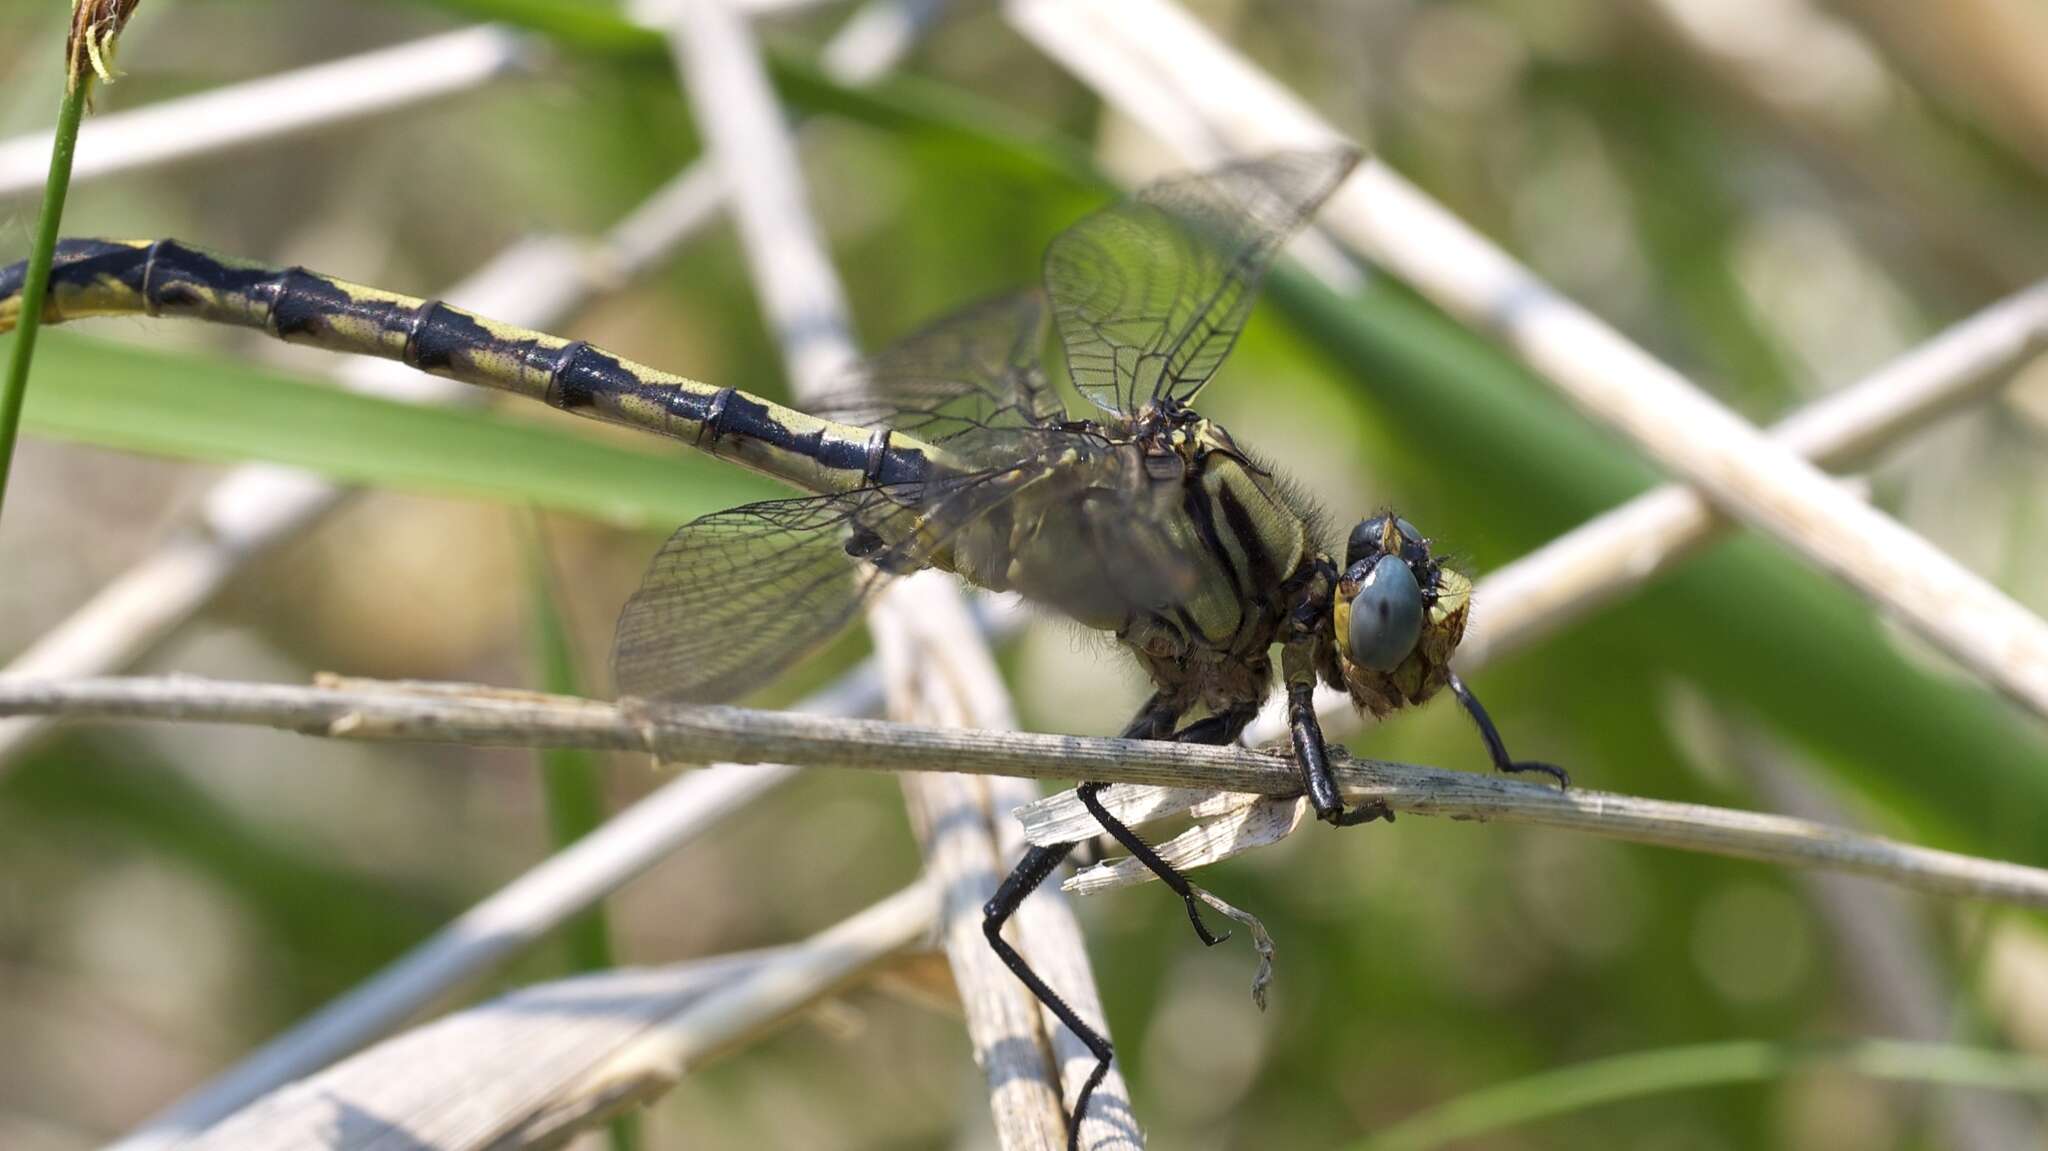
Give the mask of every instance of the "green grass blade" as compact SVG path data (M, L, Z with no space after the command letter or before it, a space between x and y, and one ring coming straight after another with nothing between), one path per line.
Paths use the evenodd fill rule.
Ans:
M580 514L621 525L664 528L705 512L781 492L771 482L651 438L629 445L582 433L566 421L533 422L487 411L410 405L313 384L241 362L177 355L53 331L39 360L42 382L27 404L26 425L34 434L114 448L219 462L262 460L301 467L344 483L478 497Z
M562 603L561 588L539 516L531 516L527 533L533 656L542 690L563 695L580 695L584 692ZM552 846L557 852L586 836L605 820L605 805L598 763L590 752L570 748L550 748L537 753ZM561 935L571 971L590 972L608 969L616 965L605 906L600 902L562 926ZM635 1151L641 1143L638 1116L629 1112L613 1120L608 1129L613 1151Z
M541 691L573 696L584 693L559 595L559 585L538 517L531 517L527 537L532 655ZM592 755L579 749L551 748L538 753L552 845L558 850L576 842L604 821L603 794ZM586 971L606 969L615 964L601 906L563 928L573 969Z
M67 87L58 118L45 194L22 293L22 308L4 379L0 379L0 507L3 507L14 447L21 422L30 368L36 347L52 264L70 179L78 132L92 84L88 78L78 78Z
M1748 1041L1696 1045L1614 1057L1561 1068L1474 1092L1419 1114L1354 1145L1354 1151L1428 1151L1463 1140L1607 1104L1678 1091L1780 1079L1799 1072L1823 1068L1843 1070L1881 1080L2042 1094L2048 1094L2048 1060L1950 1045L1874 1040L1842 1043L1788 1044Z
M562 0L408 0L412 6L441 10L459 18L501 23L542 34L561 47L600 54L641 55L666 59L667 47L662 34L626 19L613 5Z

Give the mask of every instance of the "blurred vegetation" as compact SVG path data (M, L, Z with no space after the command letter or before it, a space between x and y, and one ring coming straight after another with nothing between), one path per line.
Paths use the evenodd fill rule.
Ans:
M1212 26L1537 271L1758 421L1850 381L2048 267L2048 107L1999 44L2048 30L2023 4L1901 7L1868 0L1758 0L1738 7L1664 0L1216 2L1195 5ZM2034 917L1915 900L1893 948L1930 947L1931 986L1872 983L1868 937L1841 928L1860 900L1770 869L1524 829L1413 820L1342 835L1312 831L1204 880L1269 923L1282 949L1273 1010L1250 1007L1244 950L1194 946L1172 901L1138 890L1081 909L1138 1111L1160 1147L1338 1147L1467 1092L1598 1058L1736 1040L1810 1042L1899 1033L1898 998L1933 994L1959 1043L2048 1048L2048 952ZM517 406L422 414L304 384L325 359L241 334L134 319L46 339L0 543L0 655L18 651L176 525L222 461L271 458L372 488L318 531L263 560L147 666L248 678L301 679L315 669L535 685L603 665L611 620L668 525L757 495L756 482L663 445ZM487 751L333 747L261 732L62 733L0 773L0 1034L35 1058L0 1060L0 1146L85 1147L120 1130L369 972L551 849L532 757ZM102 108L112 111L495 17L540 28L555 48L537 73L353 127L75 188L68 233L160 235L429 295L526 233L596 234L698 152L663 46L596 0L169 0L140 9ZM1587 787L1764 808L1786 777L1817 787L1849 820L1957 849L2048 865L2048 745L2041 725L1953 672L1769 541L1746 535L1476 683L1519 753L1565 763ZM1385 278L1346 299L1286 269L1202 407L1307 484L1338 521L1391 502L1484 573L1655 482L1654 471L1488 344ZM874 347L965 300L1034 279L1045 240L1108 195L1098 170L1144 162L1135 134L977 2L955 4L897 77L858 94L825 82L813 61L844 5L767 22L784 96L813 120L805 166L864 340ZM615 952L643 964L787 940L840 918L912 877L917 860L890 780L818 776L780 792L634 885L609 908ZM648 1148L970 1146L986 1120L957 1024L865 994L854 1027L801 1027L689 1081L649 1117ZM1590 1107L1472 1140L1471 1147L1960 1147L1968 1137L1926 1090L1777 1065L1750 1081ZM2007 396L1875 462L1877 499L2037 611L2048 610L2042 372L2030 370ZM787 393L725 225L564 328L641 360L780 398ZM1050 621L1003 653L1028 727L1112 731L1141 694L1125 663ZM0 132L44 125L60 83L62 6L0 0ZM1480 769L1485 761L1456 709L1434 706L1356 741L1374 754ZM0 259L24 253L35 204L0 201ZM613 807L661 782L633 760L598 775ZM859 652L852 639L766 698L778 703ZM547 948L477 993L564 969ZM553 591L537 582L529 519L537 508Z

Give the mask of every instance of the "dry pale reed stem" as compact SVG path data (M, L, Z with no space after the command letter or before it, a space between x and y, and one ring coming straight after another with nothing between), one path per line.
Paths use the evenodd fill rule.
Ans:
M672 48L711 160L730 194L753 286L773 329L796 395L817 395L858 359L842 292L808 208L793 145L750 31L729 0L677 0L669 29Z
M1239 748L953 729L717 707L623 705L447 684L430 691L403 685L341 680L336 688L248 684L175 677L98 679L56 682L0 679L0 714L59 714L75 719L217 722L276 727L334 738L640 750L673 762L765 762L874 771L945 771L1051 779L1073 778L1292 798L1299 778L1287 757ZM1627 840L1767 861L1850 871L1938 894L2048 906L2048 871L1908 845L1795 819L1575 789L1571 792L1489 776L1371 760L1346 760L1336 773L1349 799L1383 797L1398 811L1558 827ZM1026 825L1031 838L1049 842L1079 838L1073 814L1055 796ZM1111 807L1129 814L1121 787L1106 793Z
M1910 223L1913 239L1946 267L1996 287L2010 287L2038 276L2048 253L2048 232L2041 229L2035 185L2020 174L2001 171L1898 71L1920 50L1943 41L1947 17L1979 0L1933 5L1886 6L1909 10L1914 31L1897 55L1883 52L1842 16L1840 4L1782 0L1738 6L1706 0L1654 0L1628 7L1627 40L1669 47L1652 66L1699 68L1734 102L1857 184L1857 197L1879 200ZM2005 45L2014 62L2038 53L2045 40L2038 36ZM1971 128L1996 128L1993 117L1981 117Z
M554 1146L629 1107L644 1104L664 1093L686 1073L755 1041L828 996L866 977L882 961L929 940L936 925L940 902L927 879L798 945L766 958L726 986L700 998L660 1022L638 1041L612 1055L571 1084L554 1105L522 1126L515 1140L530 1146Z
M903 777L920 838L956 903L944 918L950 963L972 976L959 979L970 1027L999 1112L1019 1113L997 1126L1005 1139L1023 1143L1047 1137L1064 1147L1063 1099L1069 1116L1096 1061L1081 1040L1040 1006L1000 962L982 937L981 909L1023 848L1021 829L1007 813L1038 798L1034 786L1015 777L918 774ZM1013 730L1016 722L1006 690L985 644L970 641L971 624L948 577L930 571L903 582L880 606L891 622L878 655L893 674L914 682L907 695L925 702L923 711L909 718L983 730ZM1024 902L1010 922L1011 942L1054 991L1103 1035L1109 1033L1078 925L1062 893L1048 887ZM1096 1151L1143 1146L1120 1070L1113 1064L1080 1120L1079 1146ZM1048 1044L1062 1091L1049 1099L1038 1078L1045 1059Z
M671 40L700 125L733 201L750 273L799 398L824 392L856 359L844 295L811 217L785 121L746 26L721 0L679 0ZM928 876L941 892L941 937L966 1009L969 1034L988 1079L992 1114L1001 1144L1012 1151L1053 1150L1065 1145L1066 1128L1057 1076L1044 1053L1047 1039L1032 1000L980 938L979 908L1001 877L983 782L937 774L905 781L926 856ZM955 587L941 578L892 586L870 617L894 715L957 725L997 724L1008 717L1008 703L981 638L965 625L943 639L918 634L935 618L964 620ZM976 678L993 684L993 705L970 689Z
M1339 190L1321 220L1341 240L1390 268L1450 313L1498 340L1591 415L1627 435L1654 458L1695 485L1725 511L1764 530L1880 603L1969 669L2038 713L2048 715L2048 625L1967 569L1766 438L1604 323L1558 294L1383 164L1372 161ZM1130 0L1114 5L1088 5L1075 0L1018 0L1011 8L1041 23L1064 21L1121 54L1123 75L1151 78L1197 112L1211 138L1243 153L1330 141L1335 133L1299 100L1165 0Z
M74 167L73 184L278 139L378 115L470 90L532 66L538 46L532 38L502 27L482 26L430 37L264 78L96 117L81 130ZM0 141L0 198L41 190L53 134L40 130Z
M928 937L934 904L929 888L920 883L796 945L651 969L613 971L529 987L415 1029L278 1091L224 1122L175 1145L185 1151L229 1151L257 1147L319 1147L333 1151L401 1146L453 1151L556 1146L619 1109L657 1096L690 1071L780 1025Z
M1049 1060L1048 1038L1030 993L1009 974L981 935L978 910L999 883L1001 865L992 834L984 779L943 771L902 778L906 801L925 862L926 877L942 892L938 934L960 995L964 1020L977 1062L988 1081L990 1112L1002 1147L1054 1147L1063 1141L1065 1120ZM871 611L870 622L893 716L951 727L960 726L967 708L966 684L945 682L954 663L933 649L931 633L919 626L919 611L931 600L928 575L889 587Z
M1645 494L1585 524L1483 579L1474 597L1484 605L1459 652L1459 666L1467 670L1534 643L1648 582L1717 537L1728 525L1694 490L1671 484ZM1949 328L1857 383L1810 404L1770 429L1772 438L1783 447L1830 468L1846 467L1948 413L1980 401L2005 382L2005 371L2041 348L2048 331L2048 285L2035 285Z

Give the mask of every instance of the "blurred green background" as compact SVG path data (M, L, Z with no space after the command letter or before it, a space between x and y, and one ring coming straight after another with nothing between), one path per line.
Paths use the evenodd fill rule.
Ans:
M1546 0L1540 3L1241 0L1190 5L1204 22L1562 289L1758 421L1850 382L2048 268L2048 12L2025 0ZM1091 899L1080 910L1138 1113L1159 1148L1338 1148L1464 1093L1584 1060L1731 1039L1802 1041L1885 1034L2048 1051L2048 940L2035 917L1547 831L1413 819L1338 835L1317 829L1203 876L1278 936L1281 981L1264 1016L1247 999L1248 950L1196 946L1175 903L1150 888ZM673 522L762 492L757 483L637 437L517 405L421 424L289 386L328 361L240 333L132 319L48 339L0 538L0 657L17 653L176 529L229 460L274 458L327 470L371 489L312 533L258 562L145 668L296 682L317 671L542 685L548 596L586 691L600 695L611 619ZM0 1147L83 1148L120 1132L367 974L550 851L540 772L525 753L332 744L247 730L67 730L0 767ZM68 234L163 236L429 296L522 235L597 235L699 152L670 64L602 3L392 0L155 0L142 6L100 107L110 112L402 41L496 13L546 22L553 49L531 74L343 128L77 187ZM2041 722L1989 695L1766 540L1743 536L1587 623L1475 680L1518 754L1562 762L1588 787L1752 808L1805 811L1960 850L2048 865L2048 745ZM874 349L966 299L1032 281L1046 240L1108 194L1093 171L1156 170L1165 157L978 2L953 3L894 79L862 97L820 80L815 52L852 10L839 2L763 20L792 109L814 114L803 163L864 343ZM1653 482L1648 466L1482 342L1383 278L1349 300L1283 272L1202 407L1305 484L1340 523L1391 503L1483 574ZM648 1117L648 1147L963 1148L993 1146L977 1074L955 1020L866 992L685 1082ZM772 796L636 883L608 908L619 961L649 964L790 940L834 922L913 878L918 862L894 780L818 774ZM2041 1147L2039 1108L2022 1098L1928 1091L1821 1070L1586 1109L1460 1145L1493 1148ZM2048 368L2028 366L1997 400L1931 428L1872 465L1875 499L2037 611L2048 610ZM728 225L720 222L649 276L602 297L561 330L657 365L779 398L788 394ZM1134 670L1100 643L1047 620L1001 653L1029 729L1111 732L1144 694ZM56 106L64 5L0 0L0 134L47 126ZM1437 705L1356 739L1370 754L1482 770L1485 757L1455 708ZM665 778L629 757L600 765L604 803L623 807ZM36 203L0 198L0 260L25 254ZM560 974L571 949L549 944L474 994ZM785 702L859 653L852 639L762 701Z

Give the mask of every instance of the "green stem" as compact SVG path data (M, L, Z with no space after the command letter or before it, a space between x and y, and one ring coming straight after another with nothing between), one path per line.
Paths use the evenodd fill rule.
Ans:
M2048 1065L2033 1057L1949 1045L1886 1040L1831 1043L1785 1043L1742 1041L1698 1045L1623 1055L1562 1068L1472 1092L1416 1115L1354 1145L1353 1151L1425 1151L1512 1127L1600 1105L1681 1090L1780 1079L1802 1070L1829 1067L1887 1081L2048 1094Z
M531 575L533 652L544 690L558 694L579 695L581 680L566 619L561 610L560 586L539 514L527 514L528 565ZM605 817L605 806L598 766L590 752L569 748L550 748L538 754L545 806L554 850L561 851L600 825ZM598 971L616 966L608 924L602 903L563 925L561 932L570 967L577 971ZM637 1151L641 1144L638 1115L629 1113L613 1119L609 1132L612 1151Z
M0 505L4 505L6 487L26 392L27 381L59 233L64 204L68 190L79 129L92 82L90 77L83 77L69 87L60 108L44 201L22 293L22 310L4 381L0 381Z
M539 515L530 511L526 517L527 558L532 592L530 620L533 658L542 690L561 695L578 695L581 689L580 676L557 592L559 586ZM589 754L579 749L553 748L542 751L538 757L551 842L556 851L566 848L597 827L604 820L604 800L596 767ZM563 935L573 970L600 971L614 964L601 906L563 926Z

